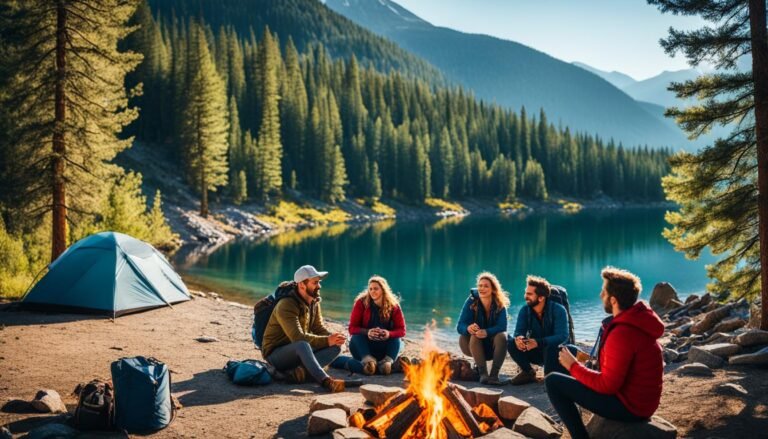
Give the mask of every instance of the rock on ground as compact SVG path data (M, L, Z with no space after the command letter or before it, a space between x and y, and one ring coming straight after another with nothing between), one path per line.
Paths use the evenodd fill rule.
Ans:
M352 427L348 427L335 430L333 432L332 439L367 439L371 437L367 432L358 428Z
M587 432L591 438L610 439L675 439L677 436L677 428L666 420L657 416L653 416L650 421L629 423L605 419L597 415L593 415L586 425Z
M501 418L505 420L509 420L513 421L517 419L523 411L530 407L529 403L512 396L507 396L499 399L498 403L499 407L499 411L498 412Z
M688 355L688 360L692 363L700 363L705 365L710 368L717 368L721 367L725 364L725 360L717 355L713 354L706 350L701 347L695 346L689 350Z
M377 407L382 404L392 396L400 394L404 392L403 388L395 387L389 387L376 384L365 384L360 387L360 392L365 400Z
M704 350L712 354L716 355L720 357L727 357L735 354L740 351L740 346L736 344L726 343L715 343L717 344L712 344L695 347L698 349Z
M515 431L511 430L507 428L500 428L488 434L481 437L483 439L525 439L525 436Z
M734 365L745 365L764 366L768 366L768 347L766 347L754 353L734 356L729 359L729 364Z
M673 286L667 282L660 282L655 285L649 301L651 308L658 313L663 312L675 307L682 305L680 301L677 293Z
M477 406L483 403L487 405L497 413L499 412L499 400L503 392L501 389L494 389L482 387L477 387L469 390L473 395L473 402L472 407Z
M743 347L748 347L758 345L768 345L768 331L761 330L757 329L752 329L748 331L737 336L735 340L735 343Z
M44 413L50 412L51 413L66 413L67 409L58 392L51 389L44 389L39 391L38 391L33 401L31 401L31 405L38 411Z
M684 365L677 370L678 373L682 375L697 376L708 376L710 377L714 375L712 370L707 366L703 364L699 363L693 363Z
M739 397L748 395L748 391L742 386L734 383L727 383L719 385L715 390L717 393L730 396L737 396Z
M551 438L560 437L563 429L548 416L535 407L530 407L521 413L513 426L513 430L527 437L535 439Z
M311 414L308 421L308 435L317 435L326 434L340 428L346 428L348 425L346 412L339 408L330 408L332 409L319 410L312 413Z
M313 400L310 406L310 412L314 412L319 410L323 410L333 408L339 408L345 411L348 416L359 408L363 407L365 401L361 394L345 392L344 393L328 394L319 396Z

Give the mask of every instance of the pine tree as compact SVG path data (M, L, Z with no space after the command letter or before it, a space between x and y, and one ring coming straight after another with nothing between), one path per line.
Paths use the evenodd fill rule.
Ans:
M546 200L548 197L545 181L544 171L539 163L532 159L527 162L524 170L522 179L523 183L523 193L527 196L536 200Z
M153 245L161 249L167 249L169 250L173 248L173 243L177 237L171 229L162 211L162 199L160 190L157 190L154 197L151 210L147 216L148 232L149 242Z
M674 226L664 234L676 247L690 257L698 257L705 246L723 257L707 269L714 282L707 287L716 292L728 292L742 296L754 296L762 292L762 329L768 329L768 197L768 39L766 35L766 5L764 0L711 0L696 2L677 0L648 0L665 12L688 15L699 15L714 25L693 31L672 30L662 45L669 54L683 51L693 66L707 60L720 69L719 73L707 75L683 83L673 84L672 88L680 98L700 97L700 103L686 109L672 108L667 110L668 115L676 117L680 125L694 137L716 124L736 123L730 135L701 150L698 154L679 154L672 159L673 174L664 180L664 187L668 197L681 205L680 211L668 214L667 219ZM744 54L751 54L753 71L739 71L735 66Z
M25 178L20 185L28 214L38 216L52 211L52 236L51 259L56 259L67 247L67 223L79 215L93 213L94 202L106 189L105 181L114 173L114 167L107 164L118 152L130 146L131 139L118 139L119 132L137 116L137 110L128 107L127 95L124 85L125 75L136 67L142 58L138 54L118 51L118 44L132 29L125 25L137 7L136 1L102 0L57 1L31 0L22 2L4 1L2 5L2 39L13 46L13 71L8 90L0 96L14 123L10 134L16 170Z
M258 199L265 200L271 195L279 195L282 185L282 145L280 136L279 87L278 75L282 64L278 43L266 27L259 49L259 62L261 77L261 91L260 95L262 102L261 120L257 142L255 178L255 195Z
M201 25L193 22L190 26L190 40L188 50L188 69L192 74L187 95L182 137L187 165L187 177L193 185L197 187L201 194L200 214L204 217L208 216L208 191L216 191L218 187L226 185L228 172L227 156L229 123L225 90L223 80L219 77L209 50L206 35Z

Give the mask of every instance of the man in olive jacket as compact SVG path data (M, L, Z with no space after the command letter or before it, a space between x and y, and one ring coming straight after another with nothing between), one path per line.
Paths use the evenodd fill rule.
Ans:
M264 358L278 370L286 373L290 381L300 383L305 381L307 373L324 387L333 392L341 392L346 388L361 385L360 380L343 380L330 377L323 368L328 365L339 355L347 337L341 333L333 333L324 325L320 305L320 282L327 276L329 272L318 272L312 265L306 265L299 268L294 275L294 282L282 283L281 287L291 289L285 298L279 299L273 310L264 333L262 349Z

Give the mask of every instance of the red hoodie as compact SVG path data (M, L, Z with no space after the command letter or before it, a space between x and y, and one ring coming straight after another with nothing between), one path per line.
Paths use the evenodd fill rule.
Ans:
M350 318L349 327L349 333L352 335L365 334L369 328L369 323L371 319L371 308L364 305L363 300L361 299L355 302L353 308ZM405 337L406 331L406 327L404 317L400 306L395 306L392 310L390 318L392 322L392 328L390 331L390 338L400 338Z
M587 387L601 394L616 395L628 410L636 416L649 418L659 406L662 391L663 371L663 351L657 340L664 334L664 324L656 314L643 302L639 302L617 315L605 329L598 355L599 359L600 371L594 371L586 368L579 363L574 363L570 370L572 376Z

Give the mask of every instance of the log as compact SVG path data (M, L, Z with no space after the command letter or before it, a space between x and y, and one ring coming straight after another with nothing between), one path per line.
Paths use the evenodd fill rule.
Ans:
M452 424L448 417L447 417L442 420L443 427L445 430L447 439L463 439L463 437Z
M703 319L692 326L691 331L692 334L702 334L710 330L718 323L730 314L733 304L729 303L705 314Z
M478 437L484 434L482 429L474 417L471 408L461 395L460 390L449 384L443 391L442 393L454 407L462 419L464 423L468 426L473 437Z
M403 393L394 396L385 401L386 402L376 409L378 414L385 413L395 407L399 405L403 402L412 397L409 394Z
M502 422L492 408L484 403L482 403L472 409L472 413L478 423L487 425L488 428L484 429L486 433L493 431L504 426Z
M417 400L412 396L408 396L405 401L387 411L382 411L375 417L365 424L364 429L372 433L381 438L398 438L403 436L403 434L419 416L421 411Z

